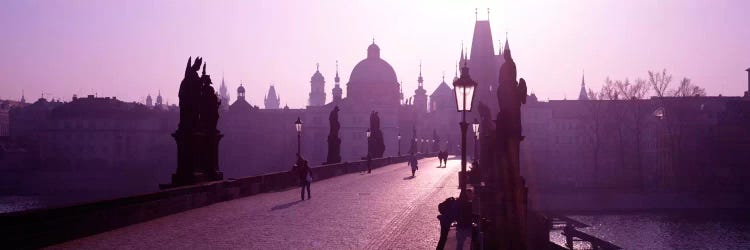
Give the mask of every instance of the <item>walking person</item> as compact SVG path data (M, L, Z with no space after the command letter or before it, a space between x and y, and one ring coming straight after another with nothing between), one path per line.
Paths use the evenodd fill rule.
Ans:
M305 200L304 196L305 190L306 189L307 189L307 193L308 199L311 199L310 187L312 179L312 172L308 165L308 162L305 160L300 160L301 164L297 167L298 172L298 176L300 181L301 189L301 200Z
M412 154L410 159L409 160L407 164L409 166L411 166L412 177L415 177L415 171L418 170L418 161L416 156Z
M367 164L367 173L370 174L371 172L371 158L372 158L369 153L367 157L367 159L366 166Z

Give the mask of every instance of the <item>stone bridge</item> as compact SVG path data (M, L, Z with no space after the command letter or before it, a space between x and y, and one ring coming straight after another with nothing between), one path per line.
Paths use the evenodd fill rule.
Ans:
M106 249L117 248L140 249L230 248L239 249L432 249L438 242L439 230L437 204L450 196L458 196L457 177L460 160L448 160L448 168L438 168L437 158L420 159L416 178L412 178L404 157L393 157L374 160L372 174L361 173L365 162L342 163L313 168L315 180L312 186L312 199L300 201L299 188L294 188L296 179L287 172L210 183L162 191L155 193L63 208L22 212L0 215L1 239L12 246L27 247L49 247L53 249Z

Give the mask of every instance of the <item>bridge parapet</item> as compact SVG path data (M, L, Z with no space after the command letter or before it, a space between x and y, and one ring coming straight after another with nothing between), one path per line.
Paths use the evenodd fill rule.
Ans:
M115 229L173 214L221 202L254 195L259 193L282 190L298 186L296 175L288 171L248 177L210 182L194 185L167 189L151 193L62 207L30 210L0 214L0 241L10 249L23 248L38 248ZM360 171L366 168L367 161L354 161L312 167L314 182L346 174ZM372 159L370 163L372 169L407 161L408 156ZM421 158L435 156L435 153L417 155Z

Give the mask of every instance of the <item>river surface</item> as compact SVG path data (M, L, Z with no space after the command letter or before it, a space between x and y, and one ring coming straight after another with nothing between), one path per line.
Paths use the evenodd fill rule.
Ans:
M0 195L0 214L5 213L28 210L35 209L55 207L71 205L85 201L79 198L75 199L63 196L43 196L21 195Z
M569 215L569 217L592 226L579 230L587 233L626 249L750 249L750 212L733 210L731 211L703 211L660 213L599 214L595 215ZM564 247L565 239L558 229L550 234L552 241ZM588 249L588 244L575 242L574 249Z

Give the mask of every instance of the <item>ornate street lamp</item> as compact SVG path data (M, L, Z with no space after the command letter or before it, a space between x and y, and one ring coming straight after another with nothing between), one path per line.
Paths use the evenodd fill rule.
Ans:
M397 136L398 142L398 151L397 155L400 156L401 156L400 147L401 136L399 132Z
M472 125L472 128L475 136L474 145L474 160L477 160L478 156L478 149L477 145L478 143L479 129L479 125L480 125L477 119L475 117L474 122Z
M295 128L297 132L298 145L297 150L297 154L300 154L301 152L301 138L302 124L303 124L299 116L298 119L294 122Z
M465 119L466 119L465 114L471 111L475 89L477 84L469 75L469 69L464 62L459 79L453 82L457 107L457 111L462 113L462 121L460 122L461 134L461 171L459 175L459 184L463 194L466 190L466 133L468 128L468 124Z

